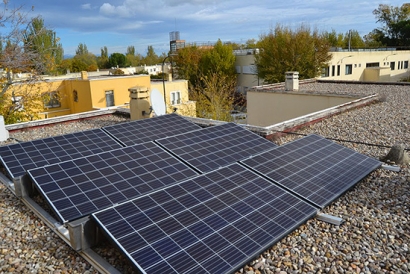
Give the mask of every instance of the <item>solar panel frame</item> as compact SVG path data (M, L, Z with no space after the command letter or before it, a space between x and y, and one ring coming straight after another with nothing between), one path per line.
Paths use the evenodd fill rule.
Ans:
M245 128L234 123L226 123L224 124L210 127L195 131L190 132L155 140L156 142L182 160L200 172L205 173L230 164L270 149L277 147L274 143L261 136L258 135Z
M101 129L93 129L84 131L46 138L4 146L0 146L0 156L2 164L6 169L9 176L13 179L25 175L27 170L64 161L82 157L123 147L123 146Z
M144 119L103 127L102 129L122 144L126 146L148 142L153 140L186 132L201 129L200 126L175 113L153 117L148 119Z
M234 163L226 167L194 177L177 184L92 214L92 218L142 273L226 273L235 271L316 214L318 209L238 163Z
M39 190L58 218L64 223L86 216L96 211L141 195L197 175L198 173L154 143L150 142L118 149L39 168L29 170L28 174L35 187Z
M381 162L373 158L367 156L315 134L311 134L303 138L288 143L269 151L260 154L239 162L242 164L275 183L289 190L320 208L323 208L336 199L381 165Z

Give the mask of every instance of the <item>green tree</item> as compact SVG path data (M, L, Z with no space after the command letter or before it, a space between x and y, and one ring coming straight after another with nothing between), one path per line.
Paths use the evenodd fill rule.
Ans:
M408 46L407 39L401 38L406 34L406 29L401 29L407 27L407 23L402 23L400 22L410 20L410 3L405 3L398 7L392 6L385 4L380 4L373 12L376 18L376 23L381 23L381 27L370 32L366 37L366 41L369 43L378 43L382 44L386 46Z
M309 27L302 25L295 30L278 25L267 34L262 35L257 45L261 50L259 54L255 55L255 63L257 70L258 77L264 79L266 83L275 83L285 81L285 71L298 71L300 79L306 79L313 78L319 75L321 68L327 66L327 62L331 59L330 48L326 33L320 33L316 29L311 31Z
M192 100L196 101L196 105L197 117L225 121L232 121L231 111L234 109L233 103L235 98L236 82L235 78L225 74L221 70L209 72L207 75L201 74L199 76L199 83L192 87L190 96Z
M357 30L350 30L350 31L346 33L343 39L343 46L344 48L348 48L349 46L349 40L350 42L350 48L355 49L361 48L365 48L366 46L366 45L363 39L360 35Z
M145 57L143 58L142 62L146 65L153 65L158 64L162 62L161 58L155 53L153 46L149 45L147 49L147 53Z
M188 47L178 50L178 55L172 58L175 68L177 77L189 80L190 94L190 99L197 101L197 116L199 117L230 121L230 111L234 108L235 90L236 85L235 60L231 44L224 44L220 40L211 48L202 48L195 46Z
M233 53L232 45L228 44L223 44L221 40L218 40L216 44L215 44L213 48L205 52L200 61L200 66L202 73L206 76L212 74L222 75L231 76L236 76L235 63L235 56Z
M38 53L38 59L35 63L35 68L38 73L43 74L47 73L50 74L57 74L58 70L58 67L63 59L63 51L62 44L60 43L55 31L45 28L44 21L41 17L37 17L32 19L28 26L27 30L23 32L24 38L24 45L25 49L30 49Z
M101 53L100 57L97 57L97 63L98 67L103 68L109 68L109 59L108 50L106 46L105 45L102 49L101 47Z
M89 52L86 45L82 43L80 43L77 48L76 53L77 54L73 57L71 71L74 72L87 71L91 71L96 70L97 66L97 57L93 54Z
M143 57L139 54L136 54L135 47L133 46L129 46L127 47L126 60L126 65L129 66L136 66L140 65L142 58Z
M118 53L114 53L110 55L109 60L109 66L112 67L124 67L126 63L126 58L124 54Z
M193 45L193 46L182 48L178 50L177 55L172 57L176 78L188 80L191 85L195 85L198 81L198 77L200 72L200 61L203 55L205 54L206 50Z

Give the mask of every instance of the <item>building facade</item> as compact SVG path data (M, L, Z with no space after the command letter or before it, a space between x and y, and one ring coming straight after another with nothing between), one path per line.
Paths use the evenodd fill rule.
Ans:
M137 87L144 87L148 96L153 88L159 90L161 94L165 94L165 98L167 113L175 111L190 116L195 116L195 102L189 101L188 94L188 85L187 80L172 81L172 77L163 81L157 82L151 82L149 75L122 75L120 76L108 75L89 77L87 72L82 72L80 77L72 78L49 78L45 80L29 84L23 82L12 85L7 92L17 94L23 90L29 89L40 91L43 99L43 108L38 110L39 119L45 119L64 115L80 113L99 109L121 107L128 108L130 100L130 89ZM150 117L149 115L143 118Z

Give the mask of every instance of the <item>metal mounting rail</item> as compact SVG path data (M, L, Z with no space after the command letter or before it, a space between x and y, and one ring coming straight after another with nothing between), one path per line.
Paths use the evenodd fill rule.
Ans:
M59 222L32 199L30 197L26 196L19 198L16 194L14 190L14 185L4 174L0 173L0 182L4 185L15 195L16 199L19 199L39 218L52 230L68 245L72 248L70 238L69 231L64 225ZM110 264L102 257L90 248L86 249L77 251L77 253L93 266L95 269L101 273L114 274L121 274L115 267Z

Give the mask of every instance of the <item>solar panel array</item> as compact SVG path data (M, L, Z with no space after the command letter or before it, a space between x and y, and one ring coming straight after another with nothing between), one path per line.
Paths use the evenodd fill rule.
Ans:
M92 215L102 228L109 234L128 257L144 273L221 273L232 272L260 253L315 214L317 209L237 163L199 176L150 194L96 213Z
M211 171L238 161L273 148L277 147L274 143L234 123L229 123L207 128L197 131L190 132L169 137L162 139L156 140L160 145L202 173Z
M1 160L11 178L27 174L60 220L64 223L92 214L93 218L142 273L222 273L234 271L316 214L317 208L323 208L379 166L380 162L316 135L308 136L279 147L262 137L234 123L228 123L203 129L175 113L93 130L0 147Z
M136 145L77 159L34 169L28 171L29 176L49 203L62 222L70 221L90 214L96 211L141 195L196 175L196 172L150 141L149 143Z
M123 144L127 146L151 141L169 136L200 129L201 127L176 114L168 114L146 119L139 120L103 127L104 130Z
M318 206L322 208L331 202L366 176L381 165L381 162L377 160L358 153L350 149L317 135L311 135L294 141L246 160L242 161L243 164L291 191L297 194Z
M73 159L122 147L119 143L100 129L92 130L52 137L26 142L14 144L6 146L0 146L0 152L1 160L8 173L11 178L16 178L25 174L27 170L55 163Z

